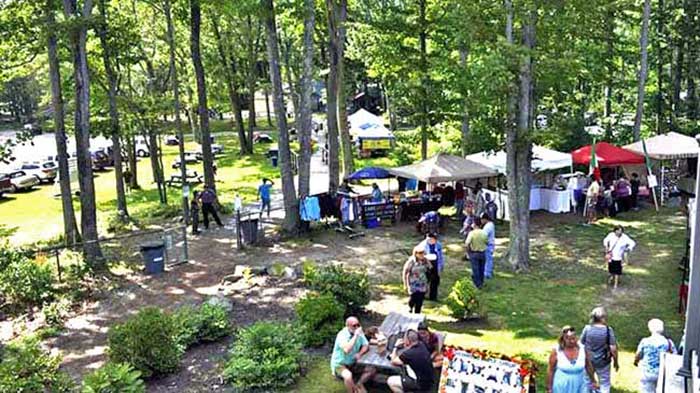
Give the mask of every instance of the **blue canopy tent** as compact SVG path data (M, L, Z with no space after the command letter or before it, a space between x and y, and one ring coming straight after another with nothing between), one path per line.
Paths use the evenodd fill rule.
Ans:
M383 179L395 177L386 170L386 169L378 167L366 167L355 172L348 176L346 180L355 180L378 179Z

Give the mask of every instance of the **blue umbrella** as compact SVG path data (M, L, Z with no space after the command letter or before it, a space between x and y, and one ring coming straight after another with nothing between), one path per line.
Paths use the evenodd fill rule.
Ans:
M386 169L378 167L366 167L355 172L348 176L346 180L354 180L377 179L384 179L394 177Z

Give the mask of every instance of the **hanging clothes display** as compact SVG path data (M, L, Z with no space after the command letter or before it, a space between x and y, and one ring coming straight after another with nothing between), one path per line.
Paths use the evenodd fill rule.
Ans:
M353 198L346 197L342 197L340 201L340 207L342 220L343 224L347 224L355 221L357 214L359 210L357 204Z
M319 221L321 218L321 210L318 197L305 197L300 202L300 215L302 221Z

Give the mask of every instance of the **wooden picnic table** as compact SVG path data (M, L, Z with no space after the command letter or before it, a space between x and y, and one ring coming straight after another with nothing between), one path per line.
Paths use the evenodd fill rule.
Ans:
M382 323L379 329L388 339L392 336L410 330L417 330L419 324L425 321L426 317L422 314L407 314L395 312L390 312ZM386 346L382 346L380 352L380 347L376 345L370 345L368 351L357 361L358 365L375 367L380 371L391 373L393 374L400 373L401 368L393 365L388 357L391 353Z
M196 171L190 172L188 171L186 176L188 183L192 184L193 183L202 183L202 176L198 175ZM169 186L173 186L173 184L181 185L184 183L181 174L174 174L170 176L170 180L166 184Z

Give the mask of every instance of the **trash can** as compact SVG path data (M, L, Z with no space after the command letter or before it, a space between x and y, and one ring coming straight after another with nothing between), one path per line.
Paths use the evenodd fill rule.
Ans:
M147 274L158 274L164 272L165 262L164 254L165 246L162 241L157 241L153 242L145 243L140 246L140 252L143 258L145 266L145 270Z
M240 224L240 228L242 233L243 243L247 245L257 244L258 234L258 225L259 219L248 219L246 220L241 220Z
M274 156L272 157L271 158L271 165L276 168L278 165L278 157Z

